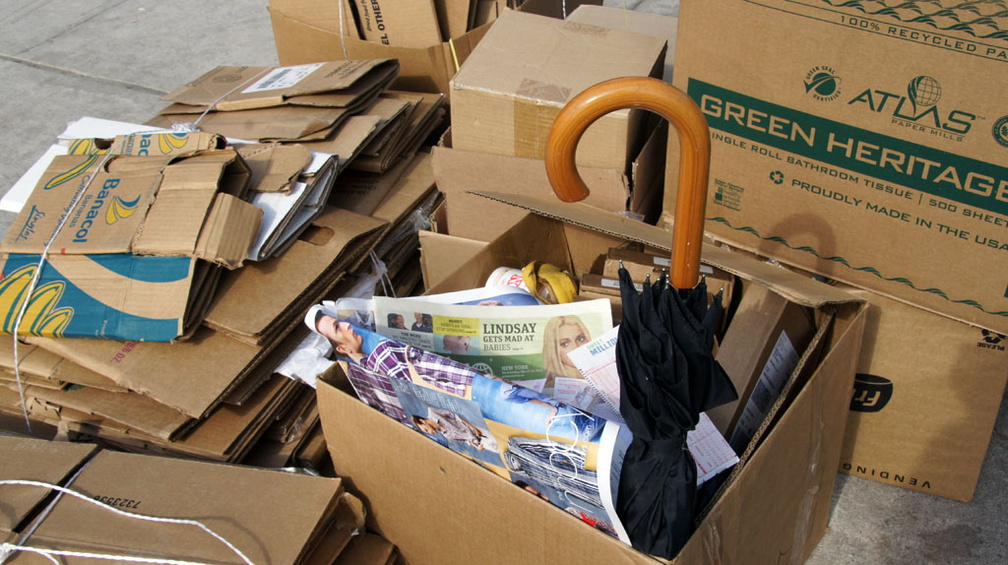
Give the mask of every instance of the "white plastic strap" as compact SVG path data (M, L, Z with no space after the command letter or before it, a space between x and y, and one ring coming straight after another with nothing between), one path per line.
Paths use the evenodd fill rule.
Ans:
M26 313L39 280L52 244L63 228L66 222L78 205L81 199L96 176L103 169L110 158L112 153L106 153L100 161L88 179L77 190L71 203L66 212L60 219L57 225L47 241L40 256L39 261L27 288L13 327L12 332L14 351L14 362L15 374L22 410L28 433L32 435L32 431L20 369L19 342L18 337L20 326L23 318Z

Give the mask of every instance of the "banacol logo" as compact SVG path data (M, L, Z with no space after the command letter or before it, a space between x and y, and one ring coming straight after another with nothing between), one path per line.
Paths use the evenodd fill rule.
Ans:
M998 351L1005 351L1006 349L1005 344L1006 336L996 332L984 329L981 333L983 338L977 343L977 347L986 349L990 349Z
M74 242L81 243L87 242L90 229L93 225L94 221L98 217L105 202L110 195L110 191L115 189L120 182L120 179L106 179L101 188L94 199L73 239ZM106 212L105 222L111 224L121 218L113 213ZM129 209L131 203L123 201L124 209ZM132 204L133 208L139 201L139 196ZM133 212L129 211L128 216ZM109 221L111 217L113 221Z
M72 168L53 177L43 185L43 190L49 190L65 183L85 173L99 158L99 154L93 154Z
M856 412L880 412L892 398L893 392L893 383L888 379L875 375L863 373L859 373L855 376L853 396L850 405L850 410Z
M830 66L817 66L809 70L805 77L804 82L805 91L816 100L827 102L833 101L839 97L841 93L840 86L841 82L840 78Z
M957 140L969 133L978 116L961 109L949 109L938 106L943 94L940 83L933 77L922 75L911 79L906 87L905 94L870 88L861 92L848 102L849 105L863 107L873 112L891 116L895 123L938 134L944 137Z

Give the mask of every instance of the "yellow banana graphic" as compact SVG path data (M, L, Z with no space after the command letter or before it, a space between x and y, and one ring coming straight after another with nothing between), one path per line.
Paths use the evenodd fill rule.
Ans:
M159 149L162 154L170 154L186 145L188 137L186 133L174 133L172 134L158 134L158 145Z
M51 178L43 187L44 190L48 190L67 182L84 173L98 160L99 154L92 154L89 158L83 161L72 168Z
M61 281L54 281L38 286L29 298L18 332L22 335L61 337L74 315L73 307L56 307L65 290L65 283ZM37 268L34 263L18 268L0 282L0 311L5 312L3 322L2 333L12 334L20 311L24 303L30 282Z
M105 222L109 225L116 223L119 219L124 219L132 215L135 211L140 199L139 195L134 201L126 201L116 195L112 200L106 211Z
M105 153L108 149L102 149L97 146L94 139L88 138L82 139L75 139L68 145L68 155L83 155L100 154Z

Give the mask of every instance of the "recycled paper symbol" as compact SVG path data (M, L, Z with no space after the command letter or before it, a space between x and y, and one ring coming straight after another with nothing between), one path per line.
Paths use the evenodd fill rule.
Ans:
M784 176L782 172L775 170L770 173L769 178L773 183L778 185L782 184L784 180Z

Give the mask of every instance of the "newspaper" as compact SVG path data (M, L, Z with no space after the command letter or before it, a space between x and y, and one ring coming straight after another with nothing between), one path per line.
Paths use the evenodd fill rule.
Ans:
M326 337L358 396L372 407L561 508L601 530L629 544L629 539L615 512L615 502L623 456L632 438L624 426L586 413L530 389L478 371L467 365L338 320L336 311L322 304L312 307L304 320L314 332Z
M603 401L608 411L595 407L594 414L605 415L611 421L624 423L619 414L620 384L616 361L615 347L618 334L618 326L594 340L570 352L568 356L583 374L586 382ZM699 421L694 429L687 432L687 446L697 466L697 482L698 486L719 473L733 466L739 462L737 454L705 413L701 413ZM576 400L570 404L583 409L587 409Z
M611 303L605 299L592 300L553 305L509 306L484 305L486 300L476 304L445 304L419 297L411 298L374 297L374 309L377 332L410 345L438 353L473 367L482 372L515 382L551 397L564 390L571 380L583 383L583 375L568 361L567 352L612 329ZM524 292L510 286L508 292ZM503 302L491 299L489 303Z

